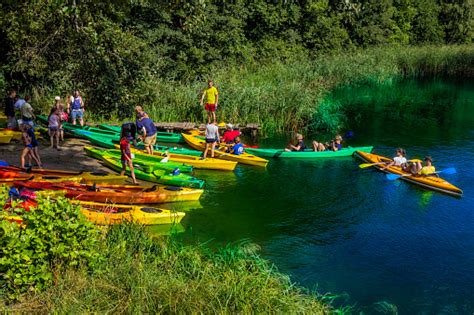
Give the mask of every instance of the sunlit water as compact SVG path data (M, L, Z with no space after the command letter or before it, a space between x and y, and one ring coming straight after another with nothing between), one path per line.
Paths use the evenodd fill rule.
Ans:
M342 101L354 101L355 122L350 125L356 137L346 141L350 145L374 145L376 153L392 156L395 147L404 146L411 157L422 157L428 154L432 155L438 168L455 167L459 173L444 177L465 191L461 199L422 189L402 181L388 181L383 174L372 169L358 169L360 161L350 158L307 161L272 160L267 169L241 166L233 173L200 171L195 175L206 180L207 189L201 201L202 208L190 211L183 221L186 231L181 236L189 241L209 241L219 244L247 240L262 246L261 254L299 284L322 293L329 292L342 295L336 302L340 305L353 305L357 311L372 313L388 311L391 303L402 314L473 313L474 307L474 83L427 82L423 83L410 82L387 86L375 91L377 98L384 97L385 106L392 108L391 102L400 102L400 97L422 98L417 105L432 102L431 106L422 106L413 110L418 115L423 115L423 120L411 120L402 114L380 109L369 116L367 109L373 101L372 88L336 92L333 97ZM260 141L262 147L285 146L287 138L274 138ZM444 111L427 111L439 105ZM358 114L359 105L362 115Z

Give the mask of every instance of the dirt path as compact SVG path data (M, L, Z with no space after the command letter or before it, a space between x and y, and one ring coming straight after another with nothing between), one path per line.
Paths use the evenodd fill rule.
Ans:
M65 170L78 171L103 171L113 173L111 170L101 165L98 161L87 156L84 152L83 147L91 144L88 141L74 138L66 138L62 144L61 151L49 148L49 142L43 138L39 138L39 152L44 168ZM0 159L18 167L20 163L20 155L23 148L21 141L14 140L8 144L0 145Z

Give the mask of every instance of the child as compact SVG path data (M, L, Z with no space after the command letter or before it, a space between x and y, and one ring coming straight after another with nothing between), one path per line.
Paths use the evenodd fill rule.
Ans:
M241 142L240 137L237 136L234 140L234 145L231 149L231 153L235 155L240 155L244 153L244 147L242 143Z
M214 124L216 124L216 115L215 113L217 109L218 105L218 90L213 86L213 82L212 80L208 80L208 88L204 90L200 101L201 106L203 105L204 101L206 98L205 109L207 112L208 120L208 124L212 123L211 122L211 116L212 114Z
M303 140L303 135L299 134L296 135L297 142L294 146L290 143L286 149L285 147L285 151L289 152L294 151L302 152L303 151L306 149L306 146Z
M210 147L211 149L211 157L214 158L214 154L216 143L220 141L218 129L217 125L214 123L209 123L206 125L205 140L206 144L204 153L203 154L200 158L201 159L205 159L209 150Z
M397 166L402 168L406 166L407 162L405 149L399 148L396 151L396 155L393 159L393 161L387 163L382 169L383 170L387 169L389 167L393 166Z
M126 166L128 165L130 169L132 179L134 184L139 184L136 180L134 170L130 148L130 143L127 135L122 131L120 143L121 156L122 168L121 174L122 176L125 174L126 170Z
M24 148L21 154L20 161L21 168L25 168L25 158L27 155L31 161L32 157L40 168L41 168L41 162L36 156L34 153L33 149L32 140L28 132L28 130L32 129L30 125L26 124L24 124L20 127L22 131L22 139L24 146Z
M55 107L53 107L48 118L48 128L51 144L50 148L54 148L54 139L56 139L56 147L59 151L60 150L59 145L59 137L60 139L59 132L60 118L58 115L58 109Z
M36 160L40 162L36 164L40 167L42 163L40 158L38 145L39 145L38 141L37 141L34 128L29 124L28 125L27 132L31 140L31 144L33 149L32 151L32 155L29 158L29 164L31 164L31 158L33 155L36 156Z

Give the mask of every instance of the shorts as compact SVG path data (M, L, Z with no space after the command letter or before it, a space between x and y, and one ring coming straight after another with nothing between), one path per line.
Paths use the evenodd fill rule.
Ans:
M33 145L31 144L27 144L29 145L25 145L25 148L33 149Z
M206 103L205 106L206 111L215 112L217 107L215 106L217 105L213 104Z
M207 138L205 139L206 143L213 143L217 142L217 139L213 138L215 139L209 139Z
M71 116L73 121L77 118L82 119L83 117L83 110L81 109L73 109L71 112Z
M144 142L144 146L147 147L151 146L156 144L156 140L157 134L155 133L154 135L145 137Z
M49 131L52 132L56 132L60 129L57 127L49 127Z

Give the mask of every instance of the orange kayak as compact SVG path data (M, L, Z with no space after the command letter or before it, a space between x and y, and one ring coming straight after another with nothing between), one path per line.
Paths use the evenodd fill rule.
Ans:
M440 192L459 197L462 196L463 192L462 190L443 179L439 177L435 176L420 176L414 175L412 176L404 176L400 177L400 179L425 188L428 189ZM392 161L392 159L382 156L376 154L368 153L360 151L356 151L355 155L362 160L369 163L373 163L388 162ZM403 170L399 167L395 166L390 167L384 170L382 170L384 165L374 165L374 167L385 172L400 175L406 175L411 174Z

